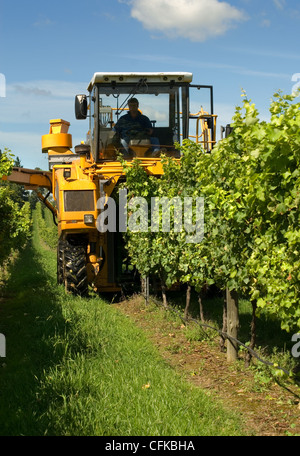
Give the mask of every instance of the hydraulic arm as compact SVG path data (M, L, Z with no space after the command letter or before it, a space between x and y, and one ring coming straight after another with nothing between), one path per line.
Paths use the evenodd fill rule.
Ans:
M17 167L14 167L11 174L8 176L3 176L2 179L10 182L19 184L24 186L26 190L31 190L35 191L38 197L47 207L52 213L54 217L57 215L57 210L47 199L51 192L52 194L52 174L51 172L35 170ZM45 197L40 191L39 188L45 188L49 191Z
M50 172L29 169L14 167L11 174L8 176L3 176L1 180L6 180L10 182L17 183L25 186L26 189L31 190L35 190L39 187L43 187L52 190L52 173Z

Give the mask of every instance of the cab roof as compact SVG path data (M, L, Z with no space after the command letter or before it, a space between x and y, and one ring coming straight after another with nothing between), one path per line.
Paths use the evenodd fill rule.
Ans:
M170 81L190 83L193 77L192 73L184 72L152 72L148 73L144 72L135 72L137 73L129 72L120 73L118 72L98 72L94 73L93 77L90 82L88 87L88 91L91 91L93 86L98 83L108 83L114 81L121 83L138 83L141 78L145 79L149 82L165 83Z

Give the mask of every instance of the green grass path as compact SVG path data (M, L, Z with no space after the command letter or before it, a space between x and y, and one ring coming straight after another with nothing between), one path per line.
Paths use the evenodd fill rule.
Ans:
M20 255L13 268L11 278L0 302L0 332L6 336L7 351L6 358L0 358L0 435L83 435L106 436L168 436L245 435L238 417L227 412L203 391L188 384L164 361L142 331L135 326L132 321L98 297L84 299L67 296L62 287L56 286L56 255L54 251L41 247L36 222L32 241Z

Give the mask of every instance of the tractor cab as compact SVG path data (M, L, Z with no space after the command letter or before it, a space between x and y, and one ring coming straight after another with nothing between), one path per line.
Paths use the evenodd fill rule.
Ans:
M86 142L90 149L93 161L97 163L109 160L116 160L118 154L122 153L127 160L134 157L157 158L163 153L170 156L179 157L179 151L175 148L184 139L190 137L195 138L197 142L203 142L205 149L211 149L215 141L215 117L213 113L211 86L191 86L192 74L184 72L178 73L106 73L95 73L88 87L89 95L77 95L75 99L75 115L77 119L84 119L89 118L89 129ZM190 113L190 88L208 88L210 92L209 99L210 103L209 112L201 110L194 114ZM195 118L193 135L189 124ZM131 109L132 99L136 106Z

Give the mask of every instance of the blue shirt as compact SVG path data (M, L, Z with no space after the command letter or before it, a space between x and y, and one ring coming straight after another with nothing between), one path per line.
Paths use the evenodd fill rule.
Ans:
M138 112L137 116L134 119L129 112L120 118L114 127L115 131L127 142L131 139L133 139L135 135L137 135L142 132L146 129L152 129L152 125L148 117Z

